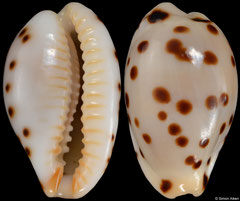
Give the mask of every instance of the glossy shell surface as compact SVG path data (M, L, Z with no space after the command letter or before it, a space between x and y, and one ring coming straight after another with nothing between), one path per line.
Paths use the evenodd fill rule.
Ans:
M103 24L91 10L78 3L70 3L58 14L51 11L43 11L34 16L23 28L16 37L11 46L6 60L3 85L5 105L13 129L20 140L30 159L45 193L51 197L78 198L83 196L94 187L103 174L110 158L117 130L120 93L120 76L118 63L114 46L108 32ZM68 145L72 138L69 133L74 130L75 135L72 146L78 149L72 155L75 160L74 154L81 155L79 161L72 161L72 164L78 164L73 170L70 164L67 169L62 155L70 151ZM79 101L83 101L81 105L76 108ZM81 88L83 94L79 93ZM80 150L76 147L82 147Z
M201 195L206 187L219 152L229 131L235 112L238 91L236 66L233 54L228 42L219 27L202 14L195 12L187 14L180 10L170 3L161 3L148 13L143 19L133 37L126 62L125 75L125 99L132 139L139 163L146 177L155 189L168 198L172 198L189 193L195 196Z

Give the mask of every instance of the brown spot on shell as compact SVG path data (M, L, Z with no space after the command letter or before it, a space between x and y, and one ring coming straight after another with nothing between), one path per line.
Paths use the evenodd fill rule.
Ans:
M188 27L184 26L178 26L176 27L175 27L173 31L176 33L186 33L190 31L190 29Z
M127 61L127 66L129 66L130 61L130 59L131 61L130 56Z
M194 156L191 155L189 156L185 159L185 164L188 165L193 165L195 161L195 160Z
M180 125L177 124L177 123L173 123L169 125L168 128L169 134L174 136L180 134L182 130L180 126Z
M11 84L9 83L7 83L5 87L6 94L7 93L11 90Z
M142 157L142 158L146 158L145 157L141 149L139 147L139 151Z
M139 53L142 53L146 51L149 45L149 42L145 40L146 41L142 41L141 44L140 42L137 48Z
M30 130L28 128L24 128L23 131L24 138L25 137L29 137L30 135Z
M222 106L226 106L228 104L229 98L227 93L222 93L220 97L220 102L224 105Z
M237 66L236 65L235 60L233 56L231 56L231 62L233 67Z
M134 121L137 128L139 128L139 122L138 118L135 118Z
M166 120L167 116L167 113L164 111L160 111L158 114L158 116L159 120L163 120L162 121Z
M29 34L25 35L22 39L22 42L25 43L30 39L30 35Z
M229 120L229 125L231 125L233 121L234 115L232 114Z
M147 144L151 144L152 141L150 135L146 133L145 133L143 134L142 135L142 136L144 140Z
M211 158L210 156L207 162L207 165L209 165L211 160Z
M127 91L125 94L125 102L128 109L129 107L129 97Z
M11 106L9 106L8 109L8 113L11 118L13 118L15 114L14 108Z
M28 156L31 157L31 151L29 147L25 147L25 150Z
M134 80L136 79L138 74L138 70L137 66L133 66L130 71L130 77L133 81Z
M171 181L167 180L162 180L161 184L160 185L160 189L165 193L169 191L171 189L172 185Z
M188 138L184 136L179 136L181 137L178 137L175 141L178 146L183 147L187 146L188 142Z
M201 166L202 162L202 160L200 160L196 162L197 161L195 161L192 167L193 169L197 169Z
M186 115L192 111L192 105L190 101L186 100L181 100L179 101L178 101L176 105L177 109L178 112L184 115Z
M213 52L209 51L205 51L204 54L204 63L208 65L216 65L218 62L218 58L217 57Z
M218 104L216 96L208 96L205 101L205 104L208 109L211 110L217 107Z
M111 162L110 161L110 157L107 158L107 163Z
M115 136L116 135L112 134L111 141L113 142L115 138Z
M226 123L224 122L221 127L220 130L219 134L221 135L224 131L226 126Z
M118 58L116 50L114 50L114 55L117 61L118 61Z
M27 27L23 28L21 32L20 32L18 37L21 38L27 31Z
M212 21L198 17L195 18L194 18L191 20L198 22L208 23Z
M218 31L216 27L210 24L208 24L207 27L208 30L211 34L218 35Z
M203 178L203 189L205 189L207 185L208 181L208 175L207 177L206 173L204 173Z
M200 139L199 145L201 148L205 148L209 143L209 138L205 138L201 140Z
M12 61L11 61L9 65L9 69L12 70L14 69L16 65L16 61L14 60Z
M119 81L118 83L118 89L120 93L121 91L121 85Z
M178 39L172 39L168 41L166 45L166 49L168 53L172 54L178 59L182 61L190 62L191 60L190 56L186 53L186 49L187 50L183 45L182 42Z
M157 87L153 90L152 94L155 100L158 102L165 104L169 103L171 99L170 95L167 89L166 89L162 87Z
M169 16L170 15L166 12L159 9L155 10L147 17L149 23L155 23L159 21L162 21L168 18Z

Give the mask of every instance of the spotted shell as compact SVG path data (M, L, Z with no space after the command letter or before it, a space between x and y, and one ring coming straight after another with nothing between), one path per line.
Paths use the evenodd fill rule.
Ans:
M202 194L207 184L219 152L223 144L232 123L235 111L238 91L236 66L233 54L228 42L219 27L202 14L195 12L187 14L180 10L170 3L161 3L148 13L143 19L133 37L128 54L125 71L125 101L129 119L129 126L134 147L141 167L146 177L155 189L163 195L169 198L173 198L188 193L198 196Z
M103 174L110 158L117 130L120 93L120 76L118 63L114 46L108 32L103 24L91 10L78 3L69 3L57 14L51 11L43 11L34 16L23 28L16 37L11 46L6 61L3 81L5 106L12 126L30 159L46 195L52 197L77 198L82 197L94 187Z

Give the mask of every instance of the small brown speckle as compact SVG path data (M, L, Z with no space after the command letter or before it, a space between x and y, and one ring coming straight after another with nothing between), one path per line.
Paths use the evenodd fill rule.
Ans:
M211 159L211 157L210 157L207 162L207 167L210 163Z
M208 23L212 21L198 17L195 18L194 18L191 20L198 22Z
M129 66L130 62L130 56L127 61L127 66Z
M159 10L155 10L148 16L147 20L148 18L148 22L152 24L158 22L158 21L162 21L168 18L169 16L170 15L166 12L158 9Z
M160 185L160 189L165 193L171 189L172 185L171 181L167 180L162 180L161 184Z
M14 60L12 61L11 61L9 65L9 69L12 70L14 69L16 65L16 61Z
M133 66L130 71L130 77L133 81L134 80L137 78L138 74L138 70L137 66Z
M118 89L120 93L121 91L121 85L119 81L118 83Z
M158 116L159 120L163 121L167 119L167 113L164 111L160 111L158 114Z
M184 115L185 115L189 114L192 110L192 105L190 101L186 100L181 100L177 102L176 107L178 112Z
M180 125L177 124L177 123L173 123L169 125L168 128L169 134L174 136L180 134L182 129L181 129Z
M234 115L232 114L229 120L229 125L231 125L233 121Z
M107 162L108 164L110 161L110 157L108 157Z
M197 169L201 166L202 162L202 160L198 160L200 161L195 161L192 167L193 169Z
M127 91L125 94L125 102L128 109L129 107L129 97Z
M28 156L31 157L31 151L29 147L25 147L25 150Z
M28 128L24 128L23 131L24 138L25 137L29 137L30 135L30 130Z
M206 107L210 110L211 110L217 107L217 105L218 105L216 96L208 96L205 102Z
M220 97L220 102L224 105L222 106L226 106L228 104L229 98L227 93L222 93Z
M142 158L146 158L145 157L141 149L139 147L139 151L142 157Z
M8 113L11 118L13 118L15 114L14 109L12 106L9 106L8 109Z
M208 30L211 34L218 35L218 31L217 28L210 24L208 24L207 27Z
M207 177L206 173L204 173L203 178L203 189L205 189L207 185L208 181L208 175Z
M139 53L142 53L146 51L149 45L149 42L147 41L142 41L138 46L137 48Z
M111 141L113 142L115 138L115 136L116 135L112 134Z
M204 54L204 63L208 65L216 65L218 62L217 56L212 52L210 51L205 51Z
M188 27L184 26L178 26L176 27L175 27L173 31L176 33L186 33L190 31L190 29Z
M151 144L152 141L150 135L146 133L145 133L143 134L142 135L142 136L144 140L147 144Z
M25 43L30 39L30 35L26 34L28 35L26 35L22 38L22 42Z
M114 50L114 55L117 61L118 61L118 58L116 50Z
M27 27L23 28L21 32L20 32L18 37L20 38L27 32L27 28L25 28Z
M7 93L11 90L11 84L9 83L7 83L5 87L6 94Z
M177 138L176 141L175 141L178 146L183 147L187 146L188 142L188 138L184 136L181 136Z
M153 90L152 94L155 100L160 103L165 104L169 103L171 99L170 95L168 91L168 90L162 87L157 87Z
M224 131L226 126L226 123L224 122L221 127L220 130L219 134L221 135Z
M201 148L205 148L209 143L209 138L202 138L204 139L200 140L199 145Z
M185 164L188 165L193 165L195 161L195 160L194 156L191 155L189 156L185 159Z
M139 124L140 126L138 118L135 118L134 121L137 128L139 128Z
M233 67L237 66L236 65L235 60L233 56L231 56L231 62Z

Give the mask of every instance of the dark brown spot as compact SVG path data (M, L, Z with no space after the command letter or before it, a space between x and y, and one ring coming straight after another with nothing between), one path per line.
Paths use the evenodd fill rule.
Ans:
M176 58L182 61L190 62L191 60L190 56L186 53L187 48L186 50L185 46L184 48L182 42L178 39L172 39L168 41L166 45L166 50L171 54L175 55Z
M209 165L211 160L211 157L210 157L207 162L207 165Z
M145 133L143 134L142 135L142 136L144 140L147 144L151 144L151 140L152 141L150 136L148 135L150 134Z
M224 122L221 127L220 130L219 134L221 135L224 131L226 126L226 123Z
M8 109L8 113L11 118L13 118L15 113L14 110L15 109L11 106L9 106Z
M134 80L136 79L138 74L138 70L137 66L133 66L130 71L130 77L133 81Z
M181 147L185 147L188 143L188 138L184 136L181 136L176 139L176 144Z
M208 181L208 175L207 177L206 173L204 173L203 178L203 189L205 189L207 185Z
M200 160L196 162L197 161L195 161L192 167L193 169L197 169L201 166L202 162L202 160Z
M130 126L131 124L131 119L129 115L130 114L127 114L128 119Z
M166 120L167 116L167 113L163 111L160 111L158 114L158 118L163 121Z
M116 135L112 134L111 141L113 142L115 138L115 136Z
M160 189L165 193L171 189L172 185L172 183L168 180L162 180L162 183L160 185Z
M9 66L9 69L12 70L14 69L16 65L16 61L15 60L11 61L11 62Z
M209 138L205 138L201 140L200 139L199 145L201 148L205 148L209 143Z
M173 31L176 33L185 33L190 31L190 29L188 27L184 26L178 26L176 27L175 27Z
M232 114L229 120L229 125L231 125L233 121L234 115Z
M161 20L164 20L169 17L169 14L167 12L160 10L154 10L148 17L149 24L150 23L155 23Z
M127 61L127 66L129 66L130 60L130 56Z
M210 24L208 24L207 27L208 31L213 34L216 35L218 35L218 31L217 28Z
M158 102L165 104L169 103L171 99L169 92L164 88L162 87L156 87L153 91L152 93L155 100Z
M129 97L127 91L125 94L125 102L128 109L129 107Z
M30 35L26 34L28 35L25 35L22 39L23 44L24 43L28 41L30 39Z
M23 28L18 37L20 38L27 32L27 28L25 26L24 30Z
M185 164L188 165L193 165L195 161L195 160L194 156L191 155L189 156L185 159Z
M174 123L173 123L169 125L168 128L169 134L174 136L180 134L181 132L181 128L178 124Z
M192 110L192 106L191 102L190 102L187 100L181 100L179 101L178 101L176 105L177 109L177 111L184 115L185 115L191 112Z
M142 41L138 46L137 48L139 53L142 53L146 51L149 45L149 42L147 41Z
M211 96L207 97L207 98L205 102L206 107L210 110L211 110L217 107L218 104L216 96Z
M236 65L235 60L233 56L231 56L231 62L233 67L237 66Z
M206 23L212 22L209 20L198 17L191 19L194 21Z
M134 121L137 128L139 128L139 122L138 118L135 118Z
M208 65L216 65L218 62L218 60L216 56L213 52L209 51L205 51L204 54L204 63Z
M28 156L31 157L31 151L29 147L25 147L25 150Z
M120 93L121 91L121 85L119 81L118 83L118 89Z
M228 103L229 98L227 93L222 93L220 97L220 102L224 105L222 106L226 106Z
M8 93L10 91L11 87L10 83L7 83L5 87L5 91Z
M114 50L114 55L117 61L118 61L118 58L116 50Z
M23 132L24 137L29 137L30 133L30 130L28 128L24 128L23 131Z
M110 157L108 157L107 162L108 164L110 161Z
M141 149L139 147L139 151L142 157L142 158L146 158L145 157Z

